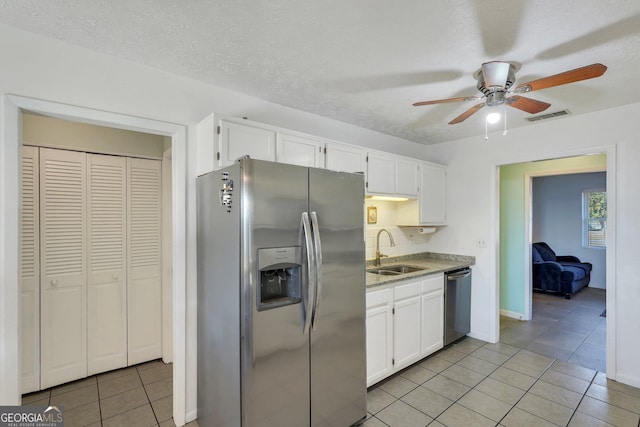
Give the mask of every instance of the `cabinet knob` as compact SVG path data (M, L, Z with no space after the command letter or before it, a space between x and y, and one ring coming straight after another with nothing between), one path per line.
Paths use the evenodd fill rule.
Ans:
M112 280L119 280L119 275L117 274L113 274L112 276Z
M50 281L52 287L56 287L58 284L58 280L54 279L52 281L51 279L51 283Z

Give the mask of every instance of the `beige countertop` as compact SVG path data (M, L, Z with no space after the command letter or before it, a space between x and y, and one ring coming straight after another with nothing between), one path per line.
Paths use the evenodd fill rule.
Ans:
M379 275L366 272L366 285L367 289L392 284L396 282L437 273L451 271L459 268L468 267L475 264L475 257L459 255L426 252L422 253L387 258L386 257L381 260L382 267L401 264L425 268L425 270L415 272L396 275ZM376 268L373 264L373 259L366 262L366 270Z

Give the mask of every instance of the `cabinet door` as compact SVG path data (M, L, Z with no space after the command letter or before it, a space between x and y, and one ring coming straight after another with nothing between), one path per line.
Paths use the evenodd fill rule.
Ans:
M220 128L220 162L219 167L227 166L231 164L240 157L247 155L254 159L276 161L276 132L271 130L222 120Z
M40 153L41 279L41 389L87 376L86 285L86 154L72 151L41 149Z
M443 347L444 321L444 278L442 274L438 274L423 281L421 298L422 302L421 327L422 328L421 345L421 356L423 357L428 355Z
M20 318L20 351L22 374L21 385L23 394L40 389L40 293L39 285L40 269L39 224L39 171L38 148L23 146L22 151L22 181L21 194L20 287L21 309Z
M395 193L395 178L396 170L395 157L386 153L368 152L367 187L367 193L386 194L390 195Z
M325 168L336 171L365 173L367 165L366 160L367 152L361 149L344 144L332 143L326 143L326 147Z
M446 175L445 168L440 166L424 163L421 166L420 206L420 224L428 225L431 224L442 224L446 223L446 219L445 180Z
M420 325L421 319L421 302L420 295L408 298L394 301L394 317L393 321L394 339L394 369L398 370L418 360L421 355L421 345L420 341L421 337Z
M418 192L420 173L419 162L408 158L397 157L396 160L395 190L396 194L414 197L418 197Z
M128 159L128 183L129 189L127 197L128 218L127 241L128 270L127 275L128 280L127 293L128 365L161 357L162 353L161 342L161 328L162 324L161 309L162 305L161 296L161 183L160 179L161 167L160 161L139 159Z
M392 361L393 359L393 329L392 300L392 291L386 288L385 290L369 292L367 294L366 328L367 368L367 387L391 374L393 369Z
M127 366L126 292L126 158L122 157L88 154L88 242L89 240L87 295L88 317L87 321L88 375Z
M277 137L276 158L277 162L297 165L309 167L324 167L324 157L323 153L324 143L320 141L304 137L286 134L282 133L278 133Z

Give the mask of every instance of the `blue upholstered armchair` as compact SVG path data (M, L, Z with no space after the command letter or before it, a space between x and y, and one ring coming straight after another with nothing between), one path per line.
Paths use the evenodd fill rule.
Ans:
M534 290L563 294L569 300L573 294L589 284L592 267L592 263L582 262L576 256L556 256L555 252L544 242L532 243L532 265L533 287Z

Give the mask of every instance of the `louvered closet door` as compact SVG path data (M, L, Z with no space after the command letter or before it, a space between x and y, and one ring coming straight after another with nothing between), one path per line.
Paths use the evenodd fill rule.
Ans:
M126 158L122 157L89 154L87 158L88 206L88 275L87 298L88 333L87 337L88 349L88 375L127 366L126 303Z
M22 393L26 393L39 390L40 382L40 301L39 278L40 267L39 252L39 171L38 148L25 146L22 150L22 180L21 223L20 286L21 294L20 339L20 349L22 373Z
M128 284L127 288L128 298L128 364L133 364L152 359L162 357L161 339L162 324L161 311L161 223L160 219L161 207L161 161L128 158L128 227L127 231L128 245Z
M86 154L60 150L40 149L41 271L41 388L45 388L68 381L84 377L87 373L86 330L86 187Z

